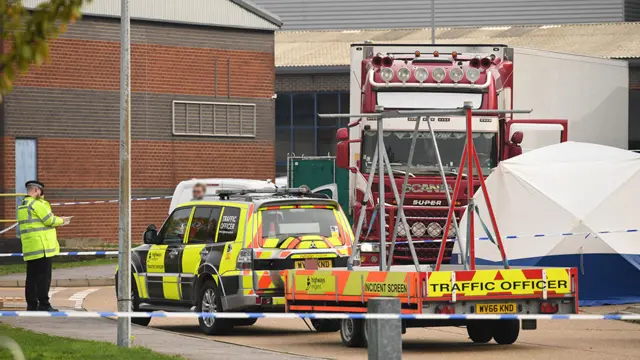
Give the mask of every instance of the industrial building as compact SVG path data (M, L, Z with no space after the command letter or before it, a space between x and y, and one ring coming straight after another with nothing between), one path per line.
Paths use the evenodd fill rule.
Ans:
M282 24L276 16L244 0L192 0L187 8L178 0L140 1L131 2L132 145L132 197L171 195L178 181L196 177L234 177L263 179L274 178L274 33ZM4 193L24 192L24 182L35 177L46 184L46 197L50 202L118 199L119 174L120 0L100 0L83 7L84 17L51 44L51 58L49 63L32 70L16 82L13 92L5 98L0 110L2 135L2 187ZM58 232L61 239L83 238L117 241L117 203L53 207L56 214L75 216L71 224ZM151 223L158 225L166 216L170 200L133 201L133 240L139 243L144 228ZM2 205L3 219L15 219L16 199L6 198ZM40 1L22 1L28 7L36 6ZM4 235L15 236L12 231Z

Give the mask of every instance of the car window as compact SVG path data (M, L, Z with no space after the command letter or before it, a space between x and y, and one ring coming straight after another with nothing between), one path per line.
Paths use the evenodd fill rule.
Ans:
M192 207L187 208L181 208L174 211L166 221L158 235L162 243L167 244L182 243L186 232L188 222L192 211Z
M285 239L292 236L311 235L318 235L326 237L332 237L339 232L338 221L332 208L301 208L295 209L279 208L275 209L261 210L262 218L262 234L263 238L274 238Z
M222 208L221 207L207 206L197 206L192 219L188 239L188 243L192 244L205 243L213 243L215 240L215 236Z
M225 207L223 212L221 221L218 232L218 237L217 242L226 242L233 241L237 238L238 227L240 219L240 209L235 207Z

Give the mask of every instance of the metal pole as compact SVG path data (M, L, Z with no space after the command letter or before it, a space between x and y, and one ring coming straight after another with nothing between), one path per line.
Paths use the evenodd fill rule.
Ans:
M380 117L377 122L378 126L377 133L378 131L378 163L379 185L379 218L380 250L380 262L379 267L380 271L386 271L386 241L387 243L385 224L385 196L384 192L385 180L384 158L381 153L384 149L383 130L383 117Z
M409 174L411 170L417 138L421 118L419 115L416 120L416 124L412 136L412 140L407 163L407 171L405 172L402 186L400 199L397 200L398 208L398 214L403 213L400 215L404 218L403 225L405 227L405 231L407 235L408 244L416 265L417 271L419 271L419 262L417 258L410 233L410 229L406 223L406 217L403 209ZM398 222L395 223L390 249L389 262L391 264L392 256L394 252L397 238ZM390 266L387 266L387 271L390 271Z
M431 32L432 44L434 44L436 43L435 36L436 31L435 16L435 0L431 0Z
M474 223L474 197L473 190L473 158L475 150L473 139L472 120L472 102L465 102L464 107L466 112L467 154L468 159L467 186L468 205L467 212L468 229L467 238L470 241L469 246L469 257L468 261L470 270L475 270L475 254Z
M121 0L121 73L120 96L120 172L119 195L119 260L118 283L118 312L131 312L131 270L130 265L131 231L131 163L130 155L131 145L131 110L130 87L130 29L129 0ZM131 329L131 317L117 317L117 346L130 347Z
M449 187L446 181L446 177L444 171L443 165L434 131L432 127L431 122L427 118L427 122L432 139L433 144L435 151L441 177L444 188L445 186L447 202L448 206L451 206L452 200L451 195L449 191ZM467 263L466 259L462 255L462 248L461 244L459 240L459 234L460 234L458 225L455 213L452 219L457 238L456 242L462 258L463 260L464 269L467 270ZM448 234L448 229L443 229L444 232Z
M365 330L367 335L368 345L368 359L373 360L398 360L402 359L402 320L398 319L366 319L365 322ZM370 314L401 314L401 304L399 298L373 298L368 301L367 307Z

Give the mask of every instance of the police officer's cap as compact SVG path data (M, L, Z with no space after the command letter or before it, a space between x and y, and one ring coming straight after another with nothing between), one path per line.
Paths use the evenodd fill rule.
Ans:
M42 190L44 190L44 184L36 180L30 180L25 183L25 187L34 186L35 186L41 189Z

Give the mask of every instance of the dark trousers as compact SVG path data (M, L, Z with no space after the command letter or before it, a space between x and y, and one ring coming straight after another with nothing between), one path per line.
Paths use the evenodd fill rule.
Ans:
M52 263L51 258L44 257L39 259L27 261L26 283L25 290L25 294L27 305L29 309L34 309L38 308L43 309L50 307L49 299L48 295L52 278Z

